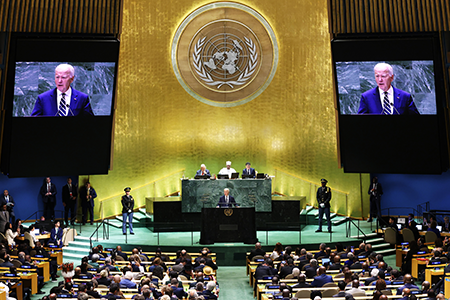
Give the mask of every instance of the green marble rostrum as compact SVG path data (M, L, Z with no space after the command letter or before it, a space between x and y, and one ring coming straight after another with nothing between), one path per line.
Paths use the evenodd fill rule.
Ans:
M237 204L241 207L255 207L256 212L272 212L271 195L271 189L272 183L271 179L246 179L242 180L238 179L232 180L220 179L215 180L182 180L182 213L197 212L201 212L202 207L209 208L215 208L225 188L230 188L230 195L234 197Z

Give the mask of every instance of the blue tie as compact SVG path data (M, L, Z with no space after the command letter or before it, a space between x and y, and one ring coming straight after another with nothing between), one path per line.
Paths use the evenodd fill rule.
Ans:
M391 112L391 106L388 99L388 92L385 92L385 94L383 102L384 104L383 115L389 115L393 114Z
M66 108L65 93L62 93L62 97L61 98L58 112L58 116L66 116Z

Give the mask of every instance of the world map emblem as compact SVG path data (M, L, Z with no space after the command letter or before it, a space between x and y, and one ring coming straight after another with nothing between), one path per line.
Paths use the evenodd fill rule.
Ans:
M218 2L198 8L190 14L180 25L174 37L172 45L172 64L176 77L185 90L193 97L209 105L226 107L239 105L252 100L259 96L270 83L275 73L278 60L278 48L275 35L267 21L256 11L244 5L228 2Z

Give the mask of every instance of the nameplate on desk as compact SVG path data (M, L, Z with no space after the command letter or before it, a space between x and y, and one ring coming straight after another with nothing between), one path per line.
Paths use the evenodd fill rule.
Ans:
M219 226L219 230L224 231L233 231L238 230L238 225L236 224L220 224Z

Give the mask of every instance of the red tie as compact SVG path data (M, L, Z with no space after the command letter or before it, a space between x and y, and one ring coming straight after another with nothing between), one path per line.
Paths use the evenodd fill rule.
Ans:
M204 172L202 172L202 177L204 174Z

